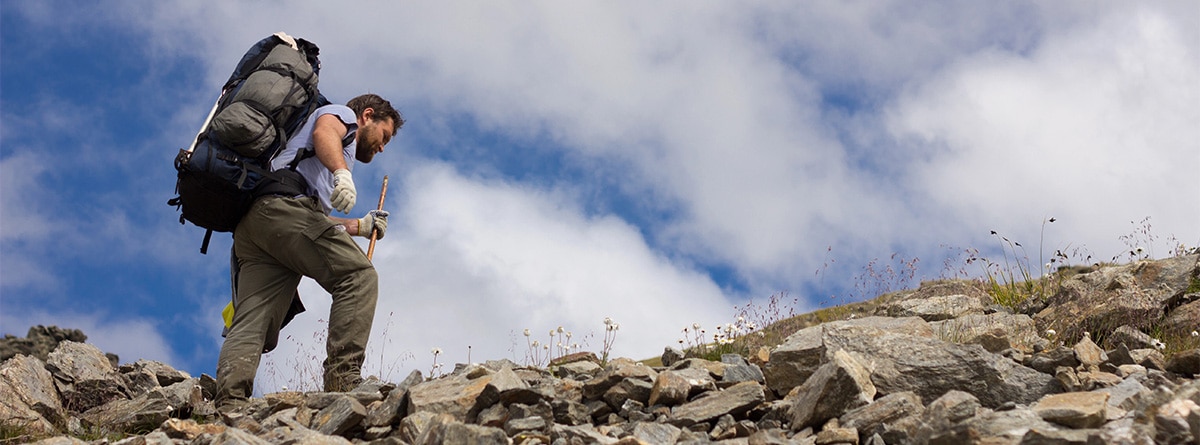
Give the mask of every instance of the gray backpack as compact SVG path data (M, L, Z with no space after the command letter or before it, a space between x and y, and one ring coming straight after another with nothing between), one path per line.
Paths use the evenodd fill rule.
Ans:
M308 41L277 33L256 43L241 59L190 148L181 149L174 162L178 175L176 191L179 195L167 202L181 210L180 224L188 221L207 230L201 248L201 253L206 253L212 232L232 232L257 196L267 194L303 194L308 187L294 170L297 163L313 153L302 151L290 163L290 169L270 172L270 162L286 145L287 141L304 123L315 109L330 103L318 90L319 48Z

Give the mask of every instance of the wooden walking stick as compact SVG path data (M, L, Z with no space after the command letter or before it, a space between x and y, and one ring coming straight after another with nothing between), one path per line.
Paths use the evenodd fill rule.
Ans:
M383 208L387 191L388 181L388 177L386 174L383 179L381 191L378 206L378 210L383 210ZM369 247L368 249L367 256L369 260L372 258L378 234L378 230L373 228L370 237Z

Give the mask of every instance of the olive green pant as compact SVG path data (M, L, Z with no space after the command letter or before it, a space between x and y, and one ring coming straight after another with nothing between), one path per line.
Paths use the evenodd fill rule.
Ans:
M257 200L234 231L234 252L240 266L234 316L219 356L217 371L217 403L248 398L253 394L253 382L265 344L276 338L301 278L308 275L332 295L332 301L328 322L327 357L324 363L324 386L326 391L348 391L361 380L361 368L373 320L378 294L378 280L376 270L361 249L341 227L326 216L315 199L268 196Z

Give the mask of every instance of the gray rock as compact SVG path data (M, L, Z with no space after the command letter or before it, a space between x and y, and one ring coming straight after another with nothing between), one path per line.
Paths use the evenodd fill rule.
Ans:
M1104 341L1108 348L1114 349L1121 345L1125 345L1128 349L1146 349L1154 347L1153 338L1147 334L1129 325L1122 325L1113 331Z
M688 398L702 391L712 390L716 389L715 381L708 372L702 369L691 368L680 370L668 370L658 373L647 402L650 405L659 405L674 406L686 402Z
M122 373L139 372L147 372L154 377L159 386L166 387L191 378L192 377L185 372L177 370L169 365L160 362L141 359L133 363L122 365L117 369Z
M617 443L618 439L598 433L593 427L587 426L573 426L555 425L551 427L550 436L554 443L581 443L588 444L609 445Z
M1039 327L1055 327L1063 339L1082 338L1082 332L1104 326L1114 326L1118 320L1136 329L1145 329L1163 319L1166 309L1178 295L1184 294L1197 270L1197 261L1200 255L1190 255L1154 261L1140 261L1124 265L1101 268L1091 273L1075 276L1063 282L1059 291L1046 301L1047 307L1033 316Z
M1040 428L1031 428L1020 440L1020 445L1087 445L1095 440L1099 440L1100 431L1092 429L1065 429L1047 430Z
M409 388L422 382L423 378L420 371L414 370L401 382L388 392L387 396L378 404L372 404L367 414L365 425L370 426L382 426L394 424L406 415Z
M44 362L48 359L48 355L63 341L70 341L80 343L86 342L87 336L81 331L77 329L65 329L54 326L37 325L29 328L26 337L22 338L6 335L0 341L0 362L5 361L19 354L34 357Z
M614 359L598 374L584 383L583 394L584 398L592 400L602 398L608 390L622 381L628 379L641 380L647 382L653 382L657 376L657 372L641 363L626 359Z
M619 409L627 400L633 400L643 405L647 404L653 390L653 383L637 378L628 378L611 387L603 396L604 400L615 409Z
M579 402L567 399L555 399L551 404L555 423L571 426L580 425L591 422L590 411L587 406Z
M4 362L0 369L0 421L5 425L23 428L31 434L46 435L56 433L57 429L53 424L62 422L66 415L62 407L50 375L44 368L41 361L35 357L19 355ZM56 421L48 420L47 415Z
M1174 353L1165 364L1164 370L1178 374L1193 376L1200 374L1200 348Z
M927 337L894 332L865 326L830 326L825 331L825 345L830 349L840 348L850 352L862 363L871 363L870 379L881 394L913 391L924 400L933 400L951 390L963 390L976 396L985 407L995 407L1007 402L1029 404L1056 390L1058 385L1052 377L1017 364L1006 358L986 351L980 345L960 345Z
M669 422L678 426L688 426L709 421L726 414L742 415L765 400L765 394L762 386L755 382L742 382L724 390L708 392L687 403L671 409Z
M680 349L670 346L666 346L661 357L662 366L670 368L674 364L686 358L685 353Z
M1043 373L1052 375L1056 373L1057 369L1061 367L1074 368L1080 364L1073 349L1063 346L1059 346L1055 348L1036 353L1025 364L1029 367Z
M915 425L917 422L901 422L902 419L919 417L924 413L925 409L918 395L912 392L902 392L884 396L867 405L847 411L839 417L839 424L845 427L856 429L863 436L878 435L891 438L894 443L899 438L906 438L915 432L895 428L899 425Z
M412 386L409 390L409 402L407 412L412 413L428 411L453 415L455 419L461 422L472 421L479 411L499 401L498 399L489 399L487 389L491 379L487 375L472 380L463 375L452 375ZM494 397L498 397L498 393L490 392Z
M931 430L928 437L919 437L918 442L933 445L954 445L970 443L1019 443L1030 430L1053 431L1061 429L1042 419L1030 409L1013 409L1004 411L985 411L975 416L941 430Z
M1155 410L1154 415L1155 437L1156 443L1177 444L1195 443L1196 438L1192 432L1193 428L1189 423L1189 417L1196 413L1200 413L1200 406L1188 399L1174 399Z
M77 412L82 412L105 404L112 401L125 398L127 390L121 377L105 355L96 347L88 344L64 341L48 357L46 367L54 378L59 392L62 396L63 404L67 409Z
M31 409L51 423L61 423L65 421L65 411L56 388L53 377L45 368L45 364L35 357L20 355L4 362L0 369L0 387L7 389L2 392L0 406L11 406L22 405ZM7 415L0 418L9 418Z
M874 399L876 390L866 369L848 353L839 350L834 353L831 361L820 368L802 385L789 395L788 399L792 400L792 411L791 428L795 431L822 423L831 418L836 418L846 411L866 405Z
M1048 342L1039 336L1032 319L1028 315L1005 313L1001 312L983 315L967 315L957 318L929 323L937 338L950 342L968 344L979 344L990 352L997 353L1012 348L1028 353L1045 346Z
M358 425L366 416L366 409L358 400L349 396L343 396L318 412L312 420L311 428L325 435L340 435Z
M397 436L406 443L418 443L428 430L432 428L435 424L446 423L456 421L453 416L446 414L442 414L426 411L421 411L410 414L402 419L397 430Z
M920 318L912 317L898 319L885 317L868 317L854 320L832 322L803 329L790 335L783 344L771 351L770 360L763 369L768 388L779 396L783 396L796 387L802 384L823 364L827 362L830 350L827 346L825 340L827 330L842 327L862 327L873 328L878 331L905 333L917 336L933 337L934 333L930 325Z
M1036 403L1032 408L1042 419L1072 428L1078 429L1089 428L1099 428L1107 419L1107 411L1109 394L1101 392L1070 392L1057 394L1047 395Z
M653 444L671 444L676 443L682 433L681 429L669 424L646 422L636 422L631 432L631 436L646 443Z
M1093 342L1087 332L1085 332L1082 339L1072 348L1078 361L1085 367L1092 369L1098 368L1101 363L1106 362L1108 358L1104 350Z
M897 318L908 317L918 317L931 322L956 318L970 314L983 314L985 308L979 297L960 294L953 294L949 295L936 295L925 298L908 299L892 303L885 309L888 316Z

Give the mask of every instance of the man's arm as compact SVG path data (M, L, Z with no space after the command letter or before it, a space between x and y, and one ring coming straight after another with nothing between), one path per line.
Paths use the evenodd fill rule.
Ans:
M343 153L342 139L348 132L348 128L336 114L324 114L319 117L314 126L312 137L315 155L324 166L331 172L341 169L346 169L347 165Z
M345 227L347 234L354 236L360 236L360 220L356 218L343 218L331 216L328 216L329 219Z

